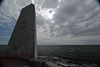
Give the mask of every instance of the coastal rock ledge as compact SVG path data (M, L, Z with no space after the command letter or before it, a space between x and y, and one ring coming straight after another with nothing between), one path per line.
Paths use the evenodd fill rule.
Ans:
M14 66L17 67L62 67L58 65L50 62L45 62L43 59L39 58L30 58L32 59L28 59L30 60L20 65Z

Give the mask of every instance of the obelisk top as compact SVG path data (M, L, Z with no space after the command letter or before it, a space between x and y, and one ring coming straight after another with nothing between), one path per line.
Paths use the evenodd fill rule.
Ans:
M32 3L28 5L21 10L28 8L27 7L31 6L35 8L35 5Z

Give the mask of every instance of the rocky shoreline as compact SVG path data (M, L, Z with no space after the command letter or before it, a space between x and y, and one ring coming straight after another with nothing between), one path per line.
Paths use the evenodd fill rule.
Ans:
M47 62L51 62L56 64L62 67L100 67L99 63L95 63L87 61L88 62L79 62L74 60L68 59L66 61L57 57L52 57L42 56L38 56L41 58L45 61Z

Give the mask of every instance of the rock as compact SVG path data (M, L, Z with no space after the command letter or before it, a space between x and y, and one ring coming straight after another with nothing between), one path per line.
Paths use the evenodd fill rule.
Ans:
M43 60L39 58L31 58L28 63L29 66L36 67L44 67L44 60Z
M15 66L18 67L62 67L54 63L49 62L45 62L45 61L39 58L30 58L32 59L28 59L30 60L25 63L20 65Z
M40 58L32 58L30 59L29 60L29 61L36 62L44 62L44 60Z
M25 66L21 66L24 67L31 67L33 66L23 65Z
M59 66L56 64L49 62L45 62L44 65L44 67L62 67L60 66Z
M96 67L90 64L83 64L84 67Z

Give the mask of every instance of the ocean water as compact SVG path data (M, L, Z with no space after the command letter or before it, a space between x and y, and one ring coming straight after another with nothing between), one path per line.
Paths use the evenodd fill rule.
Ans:
M100 66L97 65L100 63L100 46L98 45L42 45L40 46L39 44L38 49L38 53L40 57L46 61L48 61L64 66L62 67L67 67L69 65L71 67L87 67L85 66L89 67L87 66L91 67L89 66L94 67L100 67Z
M100 61L100 46L98 45L38 45L37 48L38 52L38 56L46 61L52 62L62 66L63 67L69 67L67 66L74 67L100 67L99 65ZM6 47L7 46L0 46L0 51L2 54L4 50L5 52Z

